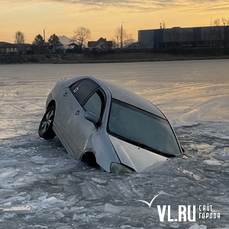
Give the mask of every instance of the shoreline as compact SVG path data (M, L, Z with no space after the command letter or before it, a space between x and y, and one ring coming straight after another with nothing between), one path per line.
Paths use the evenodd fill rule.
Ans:
M170 61L193 60L198 60L221 59L229 59L229 55L219 55L183 54L156 53L145 52L133 53L113 53L92 55L80 54L48 54L26 55L15 55L9 56L11 55L0 56L0 64L29 64L29 63L33 64L37 63L38 64L67 64L98 63L111 63L134 62L145 62L166 61Z

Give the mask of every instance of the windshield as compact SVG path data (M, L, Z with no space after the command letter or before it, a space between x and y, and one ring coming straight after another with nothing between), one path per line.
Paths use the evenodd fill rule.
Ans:
M180 155L181 153L177 140L170 125L167 120L161 118L152 114L137 108L130 105L117 100L112 100L108 124L108 132L118 138L126 141L148 150L167 156L173 156Z

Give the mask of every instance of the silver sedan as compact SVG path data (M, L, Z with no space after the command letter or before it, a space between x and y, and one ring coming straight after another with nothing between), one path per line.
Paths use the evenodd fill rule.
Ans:
M174 132L168 120L165 116L158 108L148 101L137 95L127 90L108 82L91 77L85 76L72 79L61 79L56 85L48 96L46 103L46 111L42 119L38 131L41 138L48 139L54 138L57 135L67 152L78 159L99 165L104 170L108 172L123 173L135 171L140 172L159 166L169 160L169 158L182 155L182 149Z

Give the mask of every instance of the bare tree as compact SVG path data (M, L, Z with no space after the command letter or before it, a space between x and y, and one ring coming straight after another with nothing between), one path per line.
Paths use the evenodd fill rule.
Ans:
M23 33L19 31L18 30L15 34L15 43L18 44L24 44L25 42L25 37L24 33Z
M126 48L130 45L134 43L135 41L133 38L132 34L127 34L125 37L124 41L123 42L123 47Z
M221 19L222 23L223 26L228 26L229 24L229 19L223 18Z
M80 46L86 46L88 40L91 36L91 32L90 29L88 29L84 27L79 27L78 29L74 31L75 35L72 38L73 41L77 41L78 42Z
M116 38L112 38L111 41L112 39L112 49L114 49L118 48L118 44Z
M160 29L165 29L166 28L164 20L161 24L160 22Z
M225 48L228 46L227 45L229 38L228 29L226 29L226 26L229 26L229 20L224 18L220 19L222 20L218 19L214 20L213 23L214 29L213 33L215 34L216 39L220 41L221 45L222 43Z
M121 27L116 28L115 32L115 36L117 41L118 47L123 48L124 41L127 37L127 33L125 29L124 30L123 25L119 26Z

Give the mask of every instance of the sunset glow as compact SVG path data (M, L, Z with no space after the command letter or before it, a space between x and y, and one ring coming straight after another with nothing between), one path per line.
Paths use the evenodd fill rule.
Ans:
M60 0L19 0L11 0L10 2L5 0L0 0L0 41L13 43L15 32L20 31L24 33L26 43L30 43L34 40L35 36L39 34L43 35L44 29L48 39L54 33L59 36L64 35L71 38L74 34L74 30L82 26L91 30L91 40L96 40L102 37L109 39L115 39L115 29L123 24L127 34L131 34L134 39L137 39L137 34L138 30L147 29L158 29L161 23L165 23L166 29L177 26L181 27L210 26L213 20L224 18L229 19L229 2L222 0L207 0L203 1L193 0L189 0L185 1L181 0L124 0L120 1L114 0Z

